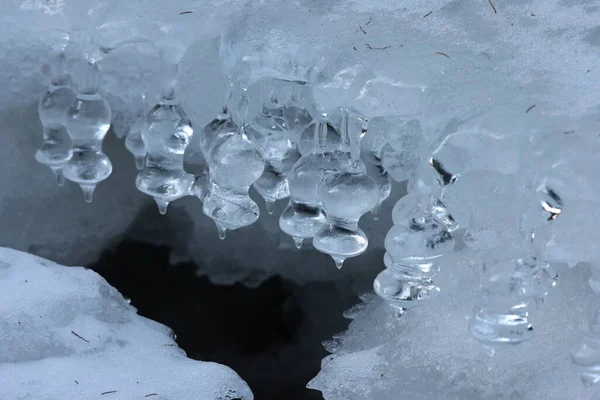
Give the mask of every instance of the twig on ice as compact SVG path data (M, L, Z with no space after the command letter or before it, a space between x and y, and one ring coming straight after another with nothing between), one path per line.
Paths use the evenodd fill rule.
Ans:
M81 336L75 332L71 330L71 333L82 340L88 343L90 343L89 341Z
M392 47L393 46L389 45L382 47L376 47L372 46L368 43L365 43L366 47L373 50L384 50Z

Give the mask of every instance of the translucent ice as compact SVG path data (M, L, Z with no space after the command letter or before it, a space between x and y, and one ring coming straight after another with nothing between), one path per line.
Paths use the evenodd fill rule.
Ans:
M585 285L589 275L585 268L575 268L562 275L560 290L554 290L548 296L542 308L530 307L529 317L535 324L535 337L524 345L506 348L492 356L467 334L481 271L472 261L474 254L466 249L444 258L444 264L452 267L441 269L435 280L443 289L436 298L419 308L405 313L400 317L385 301L376 296L363 296L365 303L351 315L352 320L349 330L338 338L332 354L323 359L321 372L309 383L309 387L320 390L327 400L367 399L390 400L402 396L419 400L442 399L446 400L525 399L592 399L596 394L580 384L579 371L567 362L573 348L581 339L581 331L587 314L592 315L598 304L592 300L594 295ZM594 355L589 347L579 355L591 361L587 366L592 366ZM565 312L564 304L576 304L577 312Z
M343 109L342 114L342 120L341 127L343 139L351 154L351 164L348 168L335 172L328 176L321 178L318 193L324 210L327 216L327 224L314 235L313 246L320 251L330 255L335 262L337 267L341 268L345 259L362 254L368 248L368 240L365 234L358 226L359 220L364 214L378 206L381 194L380 186L366 172L366 167L360 158L360 140L362 133L360 119L351 122L352 118L348 109ZM345 159L345 154L341 152L336 152L333 157Z
M244 133L244 128L240 127L236 133L222 137L214 143L208 155L208 159L210 171L210 183L209 192L204 201L203 210L205 214L215 221L219 232L219 236L223 239L227 229L233 230L250 225L256 221L260 214L258 206L248 195L249 188L263 173L265 166L263 157L252 145Z
M111 111L107 102L98 92L98 68L96 64L83 60L77 60L74 67L73 76L75 80L77 91L76 99L68 110L65 125L70 137L73 148L73 155L62 170L67 179L79 185L83 191L86 202L91 202L96 185L107 178L112 173L112 164L102 149L102 142L110 127L111 117Z
M35 157L37 161L49 167L55 175L59 185L64 184L63 168L72 155L71 141L65 125L68 110L75 100L75 94L71 87L69 78L64 67L64 62L63 57L60 57L57 63L61 70L55 71L56 75L52 79L51 85L47 92L40 100L38 107L38 111L43 128L43 135L44 143L41 149L36 152Z
M492 263L483 266L482 288L474 308L474 313L470 323L470 330L474 338L488 346L493 347L502 344L517 344L532 338L534 330L529 320L531 309L536 303L543 301L553 281L548 271L548 265L544 265L534 257L527 257Z
M426 197L416 191L404 197L397 202L393 210L394 225L387 234L385 242L386 253L384 259L386 269L377 276L374 283L375 292L392 304L408 309L418 305L421 301L430 299L440 290L438 286L434 284L432 280L439 271L444 255L453 249L454 240L452 234L445 225L434 217Z
M151 110L145 123L142 127L142 138L147 151L145 165L136 178L136 185L138 189L154 198L161 214L166 213L168 204L177 199L189 194L194 178L183 169L183 159L185 150L193 134L193 129L189 118L182 108L172 99L165 98Z
M322 180L328 175L342 170L350 165L350 158L348 153L337 152L333 153L326 151L326 144L328 128L324 121L320 121L315 125L314 136L317 147L310 153L301 157L293 167L289 173L290 201L280 217L279 222L281 230L293 238L297 247L301 246L304 239L312 238L321 227L325 226L325 216L322 210L319 189Z

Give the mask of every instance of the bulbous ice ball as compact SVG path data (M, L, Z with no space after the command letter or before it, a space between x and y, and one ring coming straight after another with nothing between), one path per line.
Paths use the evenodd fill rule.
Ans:
M284 122L282 118L274 115L270 109L269 113L261 115L256 118L246 127L245 132L248 138L261 152L266 160L278 160L283 158L288 150L295 146L295 140L288 135L284 126Z
M295 163L299 160L300 156L295 147L289 149L282 160L270 161L265 162L265 169L262 176L252 185L265 200L266 207L269 214L272 214L274 210L274 201L284 199L290 196L289 182L287 177L290 170Z
M393 264L401 264L406 262L412 264L427 264L453 249L454 242L452 236L445 226L431 216L423 212L418 208L413 208L409 214L407 212L407 218L393 226L386 236L384 244Z
M296 246L300 248L304 239L312 238L319 229L325 224L326 218L321 208L321 201L319 191L321 180L328 175L347 169L350 165L350 157L349 153L338 152L332 153L328 152L314 151L300 158L290 171L288 176L290 193L290 201L280 217L279 225L282 230L294 239Z
M74 145L76 147L89 141L101 141L105 136L110 127L111 115L111 111L107 101L97 93L90 95L78 95L75 101L69 108L65 122Z
M368 212L377 204L379 197L379 191L375 182L367 175L361 171L346 171L326 177L321 184L319 192L323 206L329 216L333 219L354 224L357 223L361 216Z
M250 140L261 152L265 159L266 164L264 174L252 185L265 200L266 207L269 214L273 213L275 201L289 197L289 184L287 178L287 174L291 168L300 157L296 147L300 134L312 120L307 111L295 106L288 106L278 107L276 100L271 97L271 109L268 104L263 104L263 110L245 129L246 134Z
M319 188L322 180L328 175L345 169L350 166L350 157L348 153L339 152L331 153L327 152L323 153L318 152L314 152L306 156L301 157L295 165L291 169L289 178L290 188L294 201L314 207L319 206L321 202L319 192Z
M200 135L195 135L190 145L195 149L198 147L203 154L205 159L208 161L210 151L214 143L220 139L226 136L232 135L238 132L239 128L233 121L226 109L225 111L206 125Z
M186 173L183 168L183 156L193 134L193 130L190 119L181 107L168 101L163 101L152 109L142 129L142 139L147 151L145 167L137 176L136 185L139 190L153 197L158 205L160 214L166 213L167 207L170 202L189 194L192 181L192 176Z
M386 270L382 271L374 281L374 289L379 296L402 308L410 308L418 305L434 296L439 290L432 280L439 270L439 263L442 256L453 249L454 242L453 237L447 226L435 217L427 197L417 192L412 192L398 201L392 212L394 224L386 236L385 241L386 253L384 259Z
M236 134L222 139L213 146L209 155L211 175L221 188L226 189L248 188L262 175L264 168L264 161L262 155L253 147L249 141L240 134Z
M57 87L51 87L41 99L38 105L38 112L43 126L63 125L69 108L73 105L76 95L74 91L69 86L59 86Z
M72 155L71 140L64 125L68 110L75 100L76 95L68 86L56 86L50 88L42 98L38 105L38 112L43 128L43 146L36 152L35 157L38 162L49 167L56 175L58 184L62 185L64 179L62 168Z
M160 154L164 156L174 156L178 157L183 156L185 150L193 134L193 130L190 119L179 105L163 103L155 106L150 112L148 116L148 120L142 130L142 137L149 154Z
M494 264L484 265L484 275L482 279L482 288L478 299L474 308L474 312L470 322L470 333L477 340L488 346L494 346L504 344L515 344L531 339L533 335L533 329L528 319L529 303L534 300L537 293L530 293L524 285L523 278L515 277L515 270L519 268L520 260L510 260Z
M371 210L379 203L379 189L376 183L364 171L364 164L362 168L358 168L328 176L322 181L319 192L327 218L328 224L316 233L313 239L313 244L316 249L330 255L334 260L337 267L341 268L345 259L362 254L368 248L368 240L363 231L359 229L358 222L363 215Z
M97 184L107 178L112 171L112 165L110 161L101 149L103 140L110 127L111 111L105 99L98 94L78 94L77 98L68 111L65 124L73 145L73 155L63 169L64 176L71 181L79 184L83 191L85 200L91 203L94 190Z
M241 131L233 135L223 137L214 144L209 154L209 159L211 183L208 194L204 201L203 212L216 222L220 238L224 239L227 228L233 230L255 223L259 216L259 207L248 195L249 187L262 175L264 168L264 161L260 152L256 149Z

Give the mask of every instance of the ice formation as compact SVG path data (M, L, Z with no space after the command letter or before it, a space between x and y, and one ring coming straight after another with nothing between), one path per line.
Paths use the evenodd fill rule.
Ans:
M0 386L5 399L116 399L129 400L138 398L169 399L210 399L214 400L253 399L252 393L244 381L232 370L220 364L190 360L176 345L173 334L167 327L137 315L135 310L120 294L95 272L78 267L65 267L35 256L5 248L0 248Z
M23 108L66 87L60 63L64 43L77 45L82 28L89 39L68 72L75 82L79 105L93 98L101 111L94 122L75 118L77 107L45 110L41 101L38 162L82 186L89 201L95 185L109 176L111 164L100 149L111 114L113 130L143 166L137 187L157 200L162 213L176 198L195 225L207 228L199 209L216 223L220 237L237 228L270 240L238 240L224 248L247 267L252 256L275 247L288 257L302 260L308 251L290 252L308 239L339 265L369 248L386 248L373 289L387 302L372 298L343 339L328 344L335 354L312 386L323 390L327 398L391 398L402 390L416 398L466 396L474 377L482 381L474 397L568 398L559 387L584 399L583 389L566 381L572 365L548 353L555 344L561 351L575 343L575 326L548 306L558 299L586 310L596 300L576 277L582 274L581 261L592 265L591 287L597 289L595 228L598 214L596 166L600 107L599 3L595 2L469 2L434 0L414 4L406 1L239 1L118 3L113 1L85 2L3 1L2 36L7 95L0 98L2 106L15 96ZM147 100L164 90L166 82L190 117L167 118L169 127L152 136L152 114L140 123ZM597 349L598 318L593 316L582 344L572 357L586 385L600 381ZM99 246L123 231L139 206L126 196L97 212L116 215L91 236ZM187 235L181 257L202 258L216 242L201 228ZM13 195L19 183L9 182L3 202L10 205L49 188L38 173ZM508 372L515 343L526 349L522 362L530 380L498 379L493 368ZM3 121L10 150L28 148L17 132L31 129ZM391 200L377 211L392 190L389 178L407 183L407 193L390 213ZM46 95L37 70L48 59L58 70ZM263 216L249 189L253 188L264 200L267 213L275 213L275 200L289 203L276 219ZM283 273L301 279L325 276L299 263ZM50 155L50 145L65 143L63 127L73 142L73 150ZM384 225L373 225L363 216L370 210L392 226L384 240ZM468 330L489 352L498 354L494 359L477 359L479 348L468 337ZM558 284L554 269L559 262L578 267L564 272L566 284ZM544 324L560 322L555 336L534 335ZM280 263L275 256L261 263L261 274L271 273ZM538 360L555 368L544 376L531 371ZM373 371L381 365L400 368L379 380ZM429 367L445 384L430 382L421 376ZM367 270L372 258L356 257L357 270ZM158 189L143 186L165 171ZM18 249L31 245L29 239L10 239ZM127 169L122 162L122 185L132 185ZM69 195L67 188L51 197L55 203ZM25 157L4 151L7 162ZM462 350L465 357L457 364L450 359ZM446 374L440 361L457 365ZM395 336L403 328L408 336L406 343ZM427 359L405 363L416 354L424 354ZM472 367L478 362L490 363L489 370ZM179 76L164 65L179 65ZM452 393L450 382L465 382ZM16 54L26 47L26 63ZM41 50L46 43L54 43L53 51ZM21 218L5 217L17 227ZM444 273L462 283L440 279ZM179 106L163 104L159 107L179 110ZM192 134L191 124L204 128ZM100 95L111 104L108 112ZM355 340L353 329L363 330ZM458 337L456 347L446 343Z

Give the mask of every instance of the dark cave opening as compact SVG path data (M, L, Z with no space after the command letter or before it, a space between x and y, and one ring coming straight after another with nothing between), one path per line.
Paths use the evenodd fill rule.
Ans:
M131 301L141 315L169 326L177 336L177 343L193 359L217 362L231 367L247 382L257 399L315 400L323 398L319 392L307 389L305 385L319 372L321 359L328 354L321 346L321 341L330 339L333 334L347 329L348 321L343 318L342 311L359 300L350 293L340 293L333 283L311 283L300 285L277 276L269 278L253 289L238 283L232 286L216 285L207 278L196 276L197 265L191 263L169 264L170 249L135 241L125 241L103 254L99 261L88 267L99 273Z

